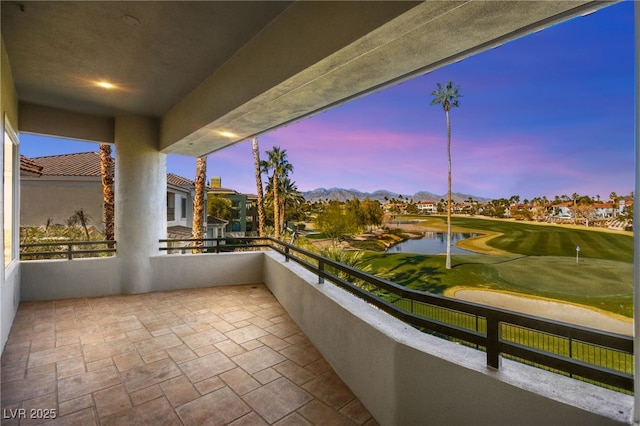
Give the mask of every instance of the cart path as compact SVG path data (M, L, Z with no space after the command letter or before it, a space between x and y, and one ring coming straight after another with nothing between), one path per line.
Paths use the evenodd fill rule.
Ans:
M622 316L572 304L535 297L520 296L504 292L474 289L459 288L452 289L453 297L463 300L541 317L625 335L633 336L633 320Z

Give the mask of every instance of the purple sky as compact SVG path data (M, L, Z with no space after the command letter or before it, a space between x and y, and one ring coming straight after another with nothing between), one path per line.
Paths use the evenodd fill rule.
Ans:
M352 188L368 192L383 189L410 195L422 190L440 194L446 193L447 178L445 114L440 106L430 106L431 95L437 84L451 80L462 88L460 107L451 111L452 135L453 191L489 198L509 197L517 194L524 198L580 193L607 199L612 191L625 195L634 190L634 47L633 2L627 1L553 27L302 121L260 136L261 156L275 145L285 149L295 170L291 177L301 191L334 187ZM243 192L256 193L250 140L209 155L207 177L222 176L222 185ZM31 157L55 153L87 151L94 149L79 143L51 144L49 140L22 134L22 153ZM168 171L193 179L196 159L171 154L168 159Z

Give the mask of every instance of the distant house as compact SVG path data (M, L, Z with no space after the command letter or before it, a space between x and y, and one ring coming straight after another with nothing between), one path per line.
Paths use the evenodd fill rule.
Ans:
M594 211L593 216L596 218L609 218L613 216L613 204L609 203L594 203L593 206L594 207Z
M40 226L49 222L53 224L65 224L67 220L76 210L80 209L93 218L91 223L102 231L104 227L102 215L103 201L100 165L100 154L96 152L79 153L29 158L22 156L20 161L21 179L20 222L21 226ZM167 225L169 235L182 238L190 236L193 213L193 197L195 186L193 181L169 172L167 176Z
M552 215L553 217L566 219L573 218L573 211L572 213L573 202L563 202L565 203L556 204L551 206L552 210Z
M416 204L418 212L425 213L437 213L437 203L433 201L421 201L417 203Z

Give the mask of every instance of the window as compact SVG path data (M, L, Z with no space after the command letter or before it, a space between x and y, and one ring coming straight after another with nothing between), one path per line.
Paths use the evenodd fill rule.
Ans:
M182 219L186 219L187 217L187 201L186 197L181 197L181 217Z
M15 133L5 117L4 126L4 133L2 154L3 180L3 219L4 241L4 261L5 269L17 256L17 250L14 233L17 228L17 216L15 212L17 204L18 147L18 140Z
M167 221L174 221L175 219L175 194L171 192L167 192Z

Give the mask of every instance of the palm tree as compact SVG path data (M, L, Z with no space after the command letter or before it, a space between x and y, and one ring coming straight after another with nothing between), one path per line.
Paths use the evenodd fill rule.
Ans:
M254 137L252 141L252 147L254 160L255 172L257 195L258 226L258 235L261 237L265 235L265 215L263 193L262 175L262 171L260 165L258 138Z
M67 226L72 227L78 225L82 227L85 233L87 241L91 240L90 239L90 234L88 228L89 222L93 219L90 215L86 214L82 208L78 210L74 211L74 213L67 221Z
M274 173L272 174L273 186L273 198L274 220L274 238L279 239L281 230L279 225L280 211L280 196L279 192L280 188L280 180L287 176L289 172L293 172L293 165L290 164L287 159L286 150L281 150L280 147L273 147L271 151L267 151L268 160L260 162L263 172L268 173L270 169Z
M437 83L437 89L430 94L434 98L430 105L442 105L444 111L446 116L447 134L448 179L447 206L447 241L446 264L446 269L451 269L451 203L452 199L451 180L451 130L449 112L452 107L459 107L459 98L463 96L459 92L459 86L454 86L453 82L449 81L444 87L439 83Z
M103 195L103 217L105 229L105 240L114 240L114 191L113 187L114 183L114 162L111 156L111 146L108 144L100 144L100 164ZM109 244L108 247L113 249L113 244Z
M305 200L301 193L298 189L296 183L290 180L289 177L285 176L279 180L279 210L278 225L280 230L283 231L287 209L294 209L302 204ZM267 194L271 195L273 201L273 179L270 179L267 185ZM274 217L274 222L276 221Z
M202 238L204 238L205 200L206 170L206 164L207 156L197 157L196 165L195 192L193 206L192 235L192 239L200 239L194 245L197 247L201 247L203 244ZM196 253L201 253L203 249L199 248L196 248L191 252Z

